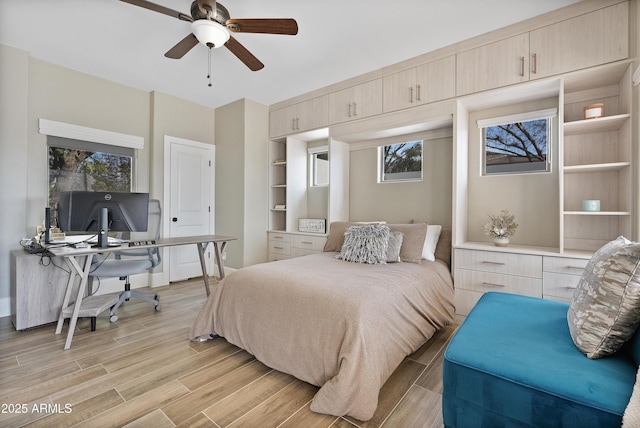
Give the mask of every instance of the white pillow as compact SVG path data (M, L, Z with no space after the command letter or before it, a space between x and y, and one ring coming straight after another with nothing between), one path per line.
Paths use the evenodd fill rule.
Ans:
M442 227L441 225L434 225L428 224L427 229L425 240L422 252L422 259L430 261L435 261L435 250L441 233Z

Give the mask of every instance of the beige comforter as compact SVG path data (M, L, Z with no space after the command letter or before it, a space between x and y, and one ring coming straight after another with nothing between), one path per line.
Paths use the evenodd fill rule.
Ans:
M320 387L311 404L312 411L339 416L348 415L365 421L371 418L377 406L379 389L405 357L417 349L439 329L453 321L454 304L452 279L446 265L440 262L404 263L369 265L346 262L335 258L336 253L330 252L246 267L232 273L216 286L200 312L191 330L192 339L215 333L249 352L268 366Z

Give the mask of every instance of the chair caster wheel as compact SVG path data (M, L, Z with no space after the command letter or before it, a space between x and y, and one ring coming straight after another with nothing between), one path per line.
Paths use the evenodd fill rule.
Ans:
M118 320L118 316L114 314L115 315L111 315L109 319L110 319L110 322L116 322Z
M159 304L158 303L155 307L156 312L157 311L161 311L162 309L161 305Z

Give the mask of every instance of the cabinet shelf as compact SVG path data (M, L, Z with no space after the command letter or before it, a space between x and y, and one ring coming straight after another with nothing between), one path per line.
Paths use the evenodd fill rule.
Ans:
M632 214L627 211L564 211L564 215L581 216L629 216Z
M564 166L564 174L580 173L591 172L605 172L618 171L631 166L631 162L615 162L611 163L593 164L580 165Z
M587 133L591 133L613 131L617 130L630 118L630 114L619 114L621 115L605 116L600 118L567 122L564 123L564 136L577 135Z

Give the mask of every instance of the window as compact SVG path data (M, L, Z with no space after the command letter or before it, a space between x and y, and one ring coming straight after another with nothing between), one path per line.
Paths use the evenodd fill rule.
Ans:
M132 170L134 149L49 136L47 140L48 145L49 199L49 207L56 207L60 192L76 190L127 192L132 191Z
M422 171L423 141L412 141L386 145L379 148L380 167L379 182L418 181L422 180Z
M555 114L555 109L500 118L478 121L478 126L482 128L483 150L483 174L488 175L521 173L550 172L551 121Z
M326 146L322 147L317 147L308 149L309 157L310 186L314 187L327 186L329 183L329 164L328 151Z

